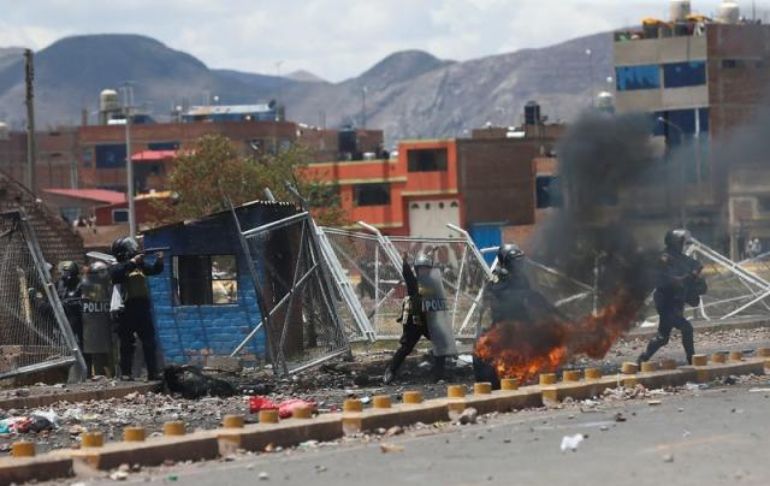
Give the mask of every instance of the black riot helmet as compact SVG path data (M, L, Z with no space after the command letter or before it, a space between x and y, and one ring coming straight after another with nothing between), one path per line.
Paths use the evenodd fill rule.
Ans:
M664 239L666 250L674 254L679 254L683 252L685 245L689 239L689 232L684 229L674 229L667 232Z
M73 279L78 277L80 272L79 266L76 262L72 261L64 261L59 263L58 268L60 274L63 278L68 279Z
M516 262L521 261L525 255L523 251L515 244L507 244L500 246L497 256L498 261L498 265L502 268L510 270Z
M130 237L122 237L115 240L112 245L112 253L119 262L127 261L137 255L139 250L139 246L136 240Z

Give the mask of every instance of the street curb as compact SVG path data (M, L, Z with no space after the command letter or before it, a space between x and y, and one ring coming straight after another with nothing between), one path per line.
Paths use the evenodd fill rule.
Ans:
M216 431L202 431L183 436L161 437L139 442L125 442L109 444L98 448L85 448L73 451L56 451L50 454L59 453L94 469L101 470L108 470L116 468L123 464L140 464L144 466L157 466L168 460L175 461L216 459L220 454Z
M607 389L623 385L630 387L641 384L651 388L679 385L694 381L704 382L732 375L749 374L764 374L767 358L750 358L722 363L681 367L677 369L623 374L577 381L575 372L567 375L568 380L545 386L535 385L489 393L486 386L474 387L478 394L463 396L467 390L464 385L448 387L454 397L429 400L419 403L395 405L390 408L369 408L364 410L323 415L307 419L294 418L274 423L262 423L243 427L239 420L237 426L193 433L188 435L152 438L145 441L113 443L105 446L75 450L55 451L39 457L26 459L12 458L0 460L0 485L13 481L46 480L72 476L73 460L97 470L111 469L123 464L154 466L169 460L176 461L212 459L221 456L227 456L241 450L260 452L276 447L291 447L307 441L329 441L338 439L347 434L397 426L408 426L418 422L431 423L456 420L466 408L473 407L480 413L507 412L512 410L560 402L566 398L583 399L599 396ZM348 408L358 410L357 405Z
M47 454L39 457L23 458L0 458L0 486L25 483L32 481L47 481L70 477L74 476L73 465L73 460L65 456L58 456L51 454Z
M158 381L127 386L121 386L113 388L93 390L73 391L64 391L60 393L35 396L0 399L0 409L6 410L15 409L29 409L46 407L59 402L66 401L71 403L91 401L92 400L104 400L114 398L122 398L132 393L144 394L159 390L161 385Z

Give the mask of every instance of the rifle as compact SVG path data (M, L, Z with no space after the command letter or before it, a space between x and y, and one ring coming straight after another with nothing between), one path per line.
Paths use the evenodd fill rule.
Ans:
M104 262L109 264L113 264L118 263L116 259L113 255L106 253L95 251L91 251L86 254L87 257L95 260ZM149 254L157 252L165 251L169 251L172 249L169 247L155 247L153 248L147 248L142 250L138 253L145 254Z

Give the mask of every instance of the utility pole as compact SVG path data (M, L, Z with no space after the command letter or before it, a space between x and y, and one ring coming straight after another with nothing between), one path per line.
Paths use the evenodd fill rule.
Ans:
M36 146L35 131L34 108L34 65L33 52L29 49L24 50L25 64L25 77L26 95L25 100L27 111L27 164L26 185L31 192L36 193Z
M363 86L362 89L362 129L366 130L367 122L366 99L368 89L367 86Z
M133 166L132 160L131 133L133 94L133 89L129 81L123 85L125 104L124 108L125 114L125 135L126 157L127 192L129 227L129 236L136 239L137 230L136 223L135 202L134 198L135 194Z

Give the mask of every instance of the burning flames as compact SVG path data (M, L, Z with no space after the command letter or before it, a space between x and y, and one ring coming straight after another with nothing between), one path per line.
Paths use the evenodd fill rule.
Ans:
M594 315L586 316L574 322L568 322L555 317L537 322L504 321L495 324L490 331L481 336L476 343L475 352L478 357L492 364L500 378L517 378L522 384L542 373L555 371L576 355L585 355L594 359L602 358L618 338L629 330L642 303L636 299L631 298L627 293L621 292Z

